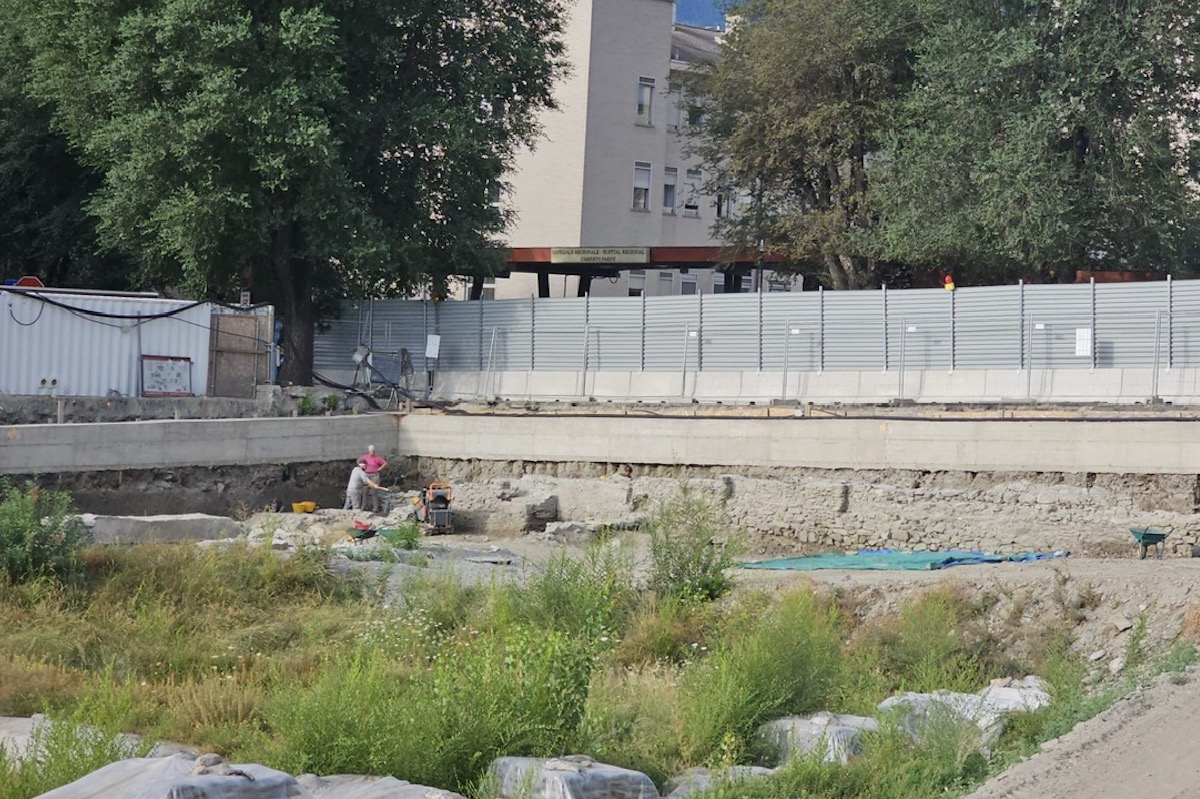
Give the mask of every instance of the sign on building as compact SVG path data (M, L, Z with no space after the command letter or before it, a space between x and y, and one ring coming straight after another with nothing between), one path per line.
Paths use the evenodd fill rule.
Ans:
M551 264L628 264L639 263L643 264L649 262L649 247L553 247L551 251Z

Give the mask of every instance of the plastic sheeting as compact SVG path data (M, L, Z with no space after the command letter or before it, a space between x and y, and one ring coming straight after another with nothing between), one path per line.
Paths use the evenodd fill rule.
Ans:
M41 795L38 799L184 799L313 799L290 775L258 765L232 765L222 769L224 774L192 775L196 762L193 756L177 754L169 757L129 759L115 762L71 783Z
M496 794L501 799L659 799L659 794L653 782L644 773L595 762L586 756L574 755L550 760L524 757L502 757L492 762L488 773L495 782Z
M324 777L307 774L297 777L297 781L317 799L465 799L460 794L449 791L411 783L388 776L336 775Z
M875 718L821 712L809 717L786 717L766 723L757 730L756 739L758 746L777 763L782 764L795 754L819 754L823 762L844 764L861 750L861 737L863 732L876 732L880 726Z
M833 554L777 559L739 564L742 568L755 569L808 571L813 570L936 570L954 566L989 563L1022 562L1031 562L1067 556L1067 552L1004 554L957 550L914 552L907 552L895 550L865 550L860 552L848 554Z

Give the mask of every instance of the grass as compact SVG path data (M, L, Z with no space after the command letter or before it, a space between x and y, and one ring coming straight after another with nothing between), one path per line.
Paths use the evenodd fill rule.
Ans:
M1042 673L1055 701L1039 713L1018 714L987 760L960 727L939 728L919 748L890 726L867 739L862 756L843 768L796 758L771 779L718 788L713 796L913 799L957 794L1104 708L1129 685L1086 691L1086 671L1062 638L1024 650L1040 653L1033 660L1013 663L989 628L988 606L948 587L927 591L890 613L863 620L850 595L819 596L806 588L777 596L743 591L710 600L716 591L679 590L688 580L638 586L631 563L614 542L604 542L580 557L555 557L523 586L506 583L467 585L449 572L429 568L407 575L391 608L371 598L372 586L332 575L319 549L282 557L268 549L152 545L82 549L74 578L0 582L0 715L49 711L57 721L18 773L10 760L0 760L0 799L26 799L130 751L115 730L140 732L291 771L391 774L399 778L485 797L485 768L495 756L585 753L601 761L644 771L660 785L685 768L758 762L755 728L776 716L824 710L874 715L877 703L897 690L977 690L994 677ZM659 530L679 530L680 514L707 514L673 542L674 563L710 563L715 508L700 503L655 519ZM1183 642L1157 661L1144 651L1144 620L1138 619L1127 654L1129 676L1181 669L1196 659L1195 646Z

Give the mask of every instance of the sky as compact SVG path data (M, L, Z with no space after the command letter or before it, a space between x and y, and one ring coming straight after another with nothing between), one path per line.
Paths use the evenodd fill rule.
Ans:
M719 27L723 25L723 15L716 8L716 0L676 0L676 18L678 22L686 24L710 27Z

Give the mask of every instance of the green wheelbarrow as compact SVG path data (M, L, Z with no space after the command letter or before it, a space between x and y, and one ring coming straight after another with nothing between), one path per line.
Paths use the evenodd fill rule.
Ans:
M1129 528L1138 548L1138 559L1145 559L1150 548L1154 548L1158 559L1162 559L1165 547L1164 540L1173 530L1173 526L1169 526L1164 529L1158 529L1147 527L1133 527Z

